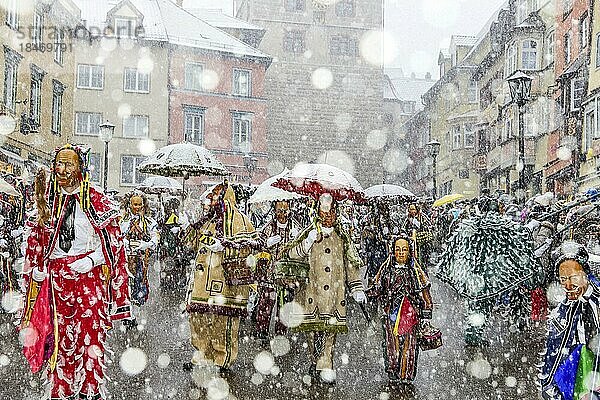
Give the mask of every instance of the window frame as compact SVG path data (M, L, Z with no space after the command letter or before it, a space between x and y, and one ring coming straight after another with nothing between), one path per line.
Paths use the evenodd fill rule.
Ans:
M538 69L538 41L533 39L526 39L521 42L521 69L528 71L534 71ZM526 65L525 61L526 57L528 62L531 62L533 59L533 68L531 68L531 65ZM535 46L529 47L532 43ZM528 46L526 48L526 43Z
M469 82L467 89L467 101L470 103L478 103L479 101L479 97L478 82L475 80L470 79Z
M141 73L138 68L128 67L124 67L123 78L123 91L129 93L141 93L146 94L150 93L151 77L150 73ZM135 74L135 89L130 89L126 87L127 81L127 74L132 72L132 70ZM147 82L147 89L140 89L140 76L146 76Z
M141 173L137 171L137 166L143 162L148 158L146 156L140 155L126 154L122 154L120 160L120 182L121 186L134 186L138 185L146 178L146 174ZM132 175L133 179L132 183L124 182L123 179L123 173L125 170L123 166L124 160L126 158L132 158L133 160L132 171ZM139 182L137 180L138 174L140 179Z
M43 42L44 22L44 16L41 11L36 9L33 13L32 35L31 39L33 45L38 46Z
M568 65L572 60L573 53L572 44L572 35L571 31L569 31L565 33L564 38L564 56L565 64Z
M205 116L206 108L202 107L192 106L184 106L183 111L183 136L185 141L195 144L200 145L204 145L205 123ZM199 131L198 135L200 140L190 140L189 131L188 118L200 117L200 124Z
M62 100L65 87L66 86L59 81L53 78L52 108L51 132L56 135L61 135L62 125Z
M90 180L92 182L99 185L102 179L103 165L104 161L102 155L99 153L94 152L90 152L89 158ZM93 160L95 159L98 161L98 169L96 170ZM98 178L97 180L93 178L97 174Z
M74 135L88 136L97 137L99 134L99 125L103 120L103 115L102 113L83 111L76 111L74 121ZM97 131L96 133L92 132L83 132L78 130L79 124L79 117L83 115L87 115L87 120L85 124L89 128L96 125ZM93 125L90 121L93 115L99 116L98 124Z
M245 97L252 97L252 70L240 68L233 68L233 87L232 94L236 96ZM247 94L242 93L237 90L239 85L239 79L241 75L238 75L241 73L247 73L247 79L246 83L247 89Z
M338 0L335 4L335 15L339 17L346 18L351 18L356 16L356 4L354 0ZM350 9L350 12L347 10Z
M185 62L184 67L184 86L185 90L196 92L203 92L204 90L203 80L204 72L204 64L190 61L191 62ZM199 67L201 71L199 78L193 80L194 84L197 80L199 84L199 88L196 88L189 85L190 83L188 77L188 73L195 72L188 69L192 67L197 68Z
M600 68L600 33L597 33L596 36L596 53L595 66L596 68Z
M571 112L579 110L582 106L581 102L583 101L585 85L585 79L582 77L574 77L570 82L569 86L570 90L569 103L569 109ZM575 102L577 98L576 95L576 91L581 92L581 97L579 101L579 107L576 107ZM575 88L577 82L581 82L582 86L578 89Z
M20 62L23 58L20 54L8 47L4 46L5 65L4 82L3 86L4 90L3 97L3 105L14 113L16 110L16 102L18 79L18 69Z
M78 64L77 67L77 77L76 75L77 87L78 89L95 90L104 90L104 80L105 76L104 71L104 65L90 64ZM89 74L87 78L87 86L80 85L81 67L88 68ZM92 86L93 82L93 71L97 69L101 72L101 77L100 81L102 86Z
M545 40L546 38L546 43L545 48L546 50L544 55L545 55L546 66L551 65L555 60L555 53L554 49L555 43L555 30L553 30L547 34Z
M463 137L463 148L466 149L474 149L475 145L475 138L476 130L474 129L474 125L475 124L468 122L463 125L464 134ZM467 137L472 137L470 146L466 143L468 142ZM469 125L471 129L466 129Z
M43 79L45 72L34 64L31 64L31 75L29 105L29 116L32 121L39 125L41 120L42 100L42 89Z
M113 33L116 38L134 38L136 35L137 22L135 18L119 17L115 17L114 20ZM118 25L119 22L127 22L128 24L127 31L127 35L121 35Z
M343 57L358 57L359 53L358 45L358 41L353 37L348 35L339 34L330 36L329 47L329 55L336 57L338 56Z
M299 54L303 54L306 50L306 30L301 30L296 29L294 30L285 30L283 38L283 49L286 53Z
M588 42L587 38L589 29L589 19L588 14L587 12L582 15L582 16L579 21L579 27L578 31L579 35L579 51L580 53L583 49L587 48Z
M19 9L18 5L20 0L7 0L8 2L6 9L5 20L5 24L10 28L14 30L19 30L19 24L20 20Z
M149 115L136 114L132 114L127 116L123 117L122 122L122 137L129 139L144 139L149 137L149 132L150 132L149 128L150 120ZM134 122L134 131L137 131L139 129L138 122L140 120L145 119L146 123L146 128L145 126L146 131L144 136L139 136L134 134L130 135L126 133L126 120L133 118Z
M452 133L451 132L452 138L452 150L458 150L462 149L463 141L463 134L461 125L454 125L451 127Z
M65 36L62 28L57 28L55 33L56 35L54 41L54 61L58 64L62 66L64 62L64 40Z
M246 153L252 150L252 132L253 114L248 112L238 111L232 111L232 150ZM238 120L241 122L246 122L248 127L248 131L246 134L246 140L245 142L249 144L246 149L242 148L244 141L237 141L236 138L241 140L241 135L236 132L236 121Z
M288 12L298 13L303 12L306 10L306 4L305 0L285 0L284 5L285 11Z

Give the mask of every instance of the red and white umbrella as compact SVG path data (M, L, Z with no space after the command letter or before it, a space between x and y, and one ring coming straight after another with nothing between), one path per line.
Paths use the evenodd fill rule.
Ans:
M363 189L359 182L350 174L336 167L326 164L310 164L299 164L290 171L273 183L273 186L283 189L287 191L297 193L318 199L322 193L327 193L331 194L333 198L339 201L345 200L362 201L364 197Z

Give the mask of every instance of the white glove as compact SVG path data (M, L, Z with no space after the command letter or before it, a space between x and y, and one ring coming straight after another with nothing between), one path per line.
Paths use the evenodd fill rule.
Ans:
M4 239L0 239L0 247L6 247L8 246L8 242Z
M353 293L352 294L353 299L358 303L366 303L366 296L364 291L360 290Z
M91 258L89 257L86 257L79 259L70 264L69 265L70 269L81 274L83 274L89 272L94 266L94 264Z
M213 252L220 252L224 250L224 247L221 242L217 239L215 239L215 243L207 247Z
M8 259L10 257L10 253L8 252L2 252L4 253L0 253L0 254L3 258Z
M11 230L10 234L12 238L16 238L22 234L23 232L23 228L21 227L13 230Z
M47 278L48 274L40 270L37 267L33 269L31 273L31 277L34 281L38 282L42 282L43 280Z
M173 227L169 230L174 234L175 234L179 233L180 229L180 227L175 226L177 227Z
M414 217L413 216L411 223L412 221L412 224L416 226L418 228L420 228L420 223L418 219Z
M152 243L150 242L141 241L137 249L138 250L142 251L148 249L152 247Z
M281 236L280 235L276 235L268 238L266 243L267 245L267 247L271 247L281 242L282 240Z

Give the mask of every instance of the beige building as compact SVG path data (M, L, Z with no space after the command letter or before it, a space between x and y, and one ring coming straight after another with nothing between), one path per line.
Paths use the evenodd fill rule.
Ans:
M0 16L2 23L0 27L3 49L0 53L0 63L4 72L0 74L3 90L0 130L0 153L0 169L12 169L16 173L21 174L24 167L28 167L29 172L34 172L38 165L49 165L53 155L54 148L67 142L72 138L73 98L74 77L72 72L74 68L74 46L71 33L80 21L79 8L70 0L54 1L50 7L47 2L41 1L24 2L15 0L1 0Z
M259 48L275 58L266 75L265 94L269 102L269 111L267 119L268 150L271 161L270 173L276 173L285 166L289 168L302 161L326 162L341 167L354 174L365 187L383 181L385 174L398 175L401 167L395 161L401 153L398 148L388 147L388 134L382 130L383 98L383 71L376 31L381 31L383 26L383 2L370 0L342 0L334 2L319 2L307 0L244 0L238 2L237 16L265 29L265 34Z

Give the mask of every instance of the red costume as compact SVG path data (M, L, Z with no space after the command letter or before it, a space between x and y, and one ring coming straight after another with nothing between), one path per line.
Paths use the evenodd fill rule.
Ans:
M130 308L125 254L118 222L119 213L107 197L93 188L86 188L82 184L82 190L69 195L57 191L56 185L50 195L51 218L42 226L33 218L28 222L31 232L28 238L24 270L25 275L35 268L47 273L48 277L40 282L29 278L25 308L21 327L24 340L24 353L33 372L38 372L48 360L48 379L52 386L51 399L61 399L73 396L97 399L106 397L103 383L107 357L105 350L107 332L113 321L130 317ZM105 263L101 265L96 265L87 273L78 273L68 266L74 261L89 256L91 252L51 260L50 256L57 245L60 228L65 219L66 204L68 196L73 196L99 238Z

